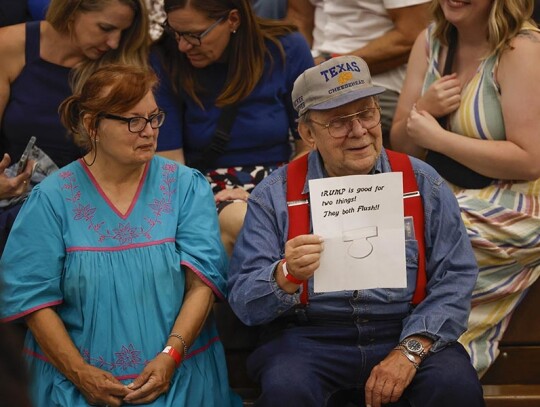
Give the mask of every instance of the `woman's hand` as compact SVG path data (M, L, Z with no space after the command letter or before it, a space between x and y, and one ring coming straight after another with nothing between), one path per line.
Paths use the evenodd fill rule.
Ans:
M239 187L231 189L224 189L220 191L214 195L215 202L218 203L225 201L229 201L240 200L247 201L250 194L242 188Z
M10 178L5 175L4 171L10 164L11 160L8 154L5 154L0 162L0 199L4 199L19 196L23 194L28 189L34 163L35 162L29 160L23 172L15 177Z
M129 388L120 382L110 373L88 364L78 375L77 383L74 383L90 405L98 405L121 406L125 396L132 392Z
M433 83L417 102L416 105L418 110L424 110L429 113L434 117L442 117L454 111L459 107L461 100L461 85L455 73L444 76Z
M416 106L413 106L407 121L407 131L408 135L415 144L427 150L440 151L440 135L444 130L433 116L427 112L417 110Z
M147 365L141 373L127 388L133 391L122 400L126 403L133 404L143 404L152 402L161 395L165 393L169 390L171 380L174 374L176 367L175 359L165 354L160 353Z

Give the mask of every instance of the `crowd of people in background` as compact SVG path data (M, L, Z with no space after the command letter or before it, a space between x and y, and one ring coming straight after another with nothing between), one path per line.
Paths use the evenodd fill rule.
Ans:
M540 113L540 51L540 0L476 0L458 3L448 0L381 1L288 0L5 0L0 3L0 245L0 319L8 347L25 334L23 350L31 375L14 372L10 396L22 405L49 406L119 405L130 403L161 405L241 405L241 399L229 389L225 356L211 312L214 301L227 301L245 324L264 326L265 335L250 361L250 373L262 386L260 406L298 398L296 405L333 405L342 391L377 407L385 403L441 403L450 396L444 392L427 393L434 385L423 372L454 362L457 375L448 374L449 388L471 386L466 398L447 404L481 405L480 378L497 358L499 342L517 305L540 276L540 218L535 205L540 194L540 149L535 141ZM331 294L314 292L313 281L325 243L314 233L308 216L305 231L294 237L287 186L290 164L306 157L302 194L309 195L309 180L394 171L391 149L409 155L424 207L425 226L413 240L425 239L426 250L407 247L407 267L415 264L401 296L385 298L384 289L339 291ZM369 350L365 372L347 368L363 331L380 347ZM308 386L299 381L290 389L280 373L294 359L298 374L314 371ZM425 260L426 301L409 306L417 271ZM319 348L329 357L317 363L295 349L297 341ZM431 311L444 309L451 294L461 293L463 306L436 319ZM460 290L448 290L445 283L453 271L461 279ZM338 325L336 336L328 338L325 327ZM319 373L337 365L331 379Z

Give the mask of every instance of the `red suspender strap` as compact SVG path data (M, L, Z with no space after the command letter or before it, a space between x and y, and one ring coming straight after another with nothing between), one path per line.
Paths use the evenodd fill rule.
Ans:
M290 162L287 168L287 202L289 222L288 240L303 234L309 234L310 230L310 216L308 194L304 194L303 191L307 175L308 159L309 154L305 154L297 159ZM302 285L301 302L304 305L308 303L308 283L306 279Z
M404 154L395 152L387 149L386 152L393 172L403 172L404 215L413 217L416 238L418 243L418 270L416 287L411 303L417 305L426 297L426 288L427 280L425 266L425 246L424 223L424 213L422 197L420 196L416 180L409 157Z

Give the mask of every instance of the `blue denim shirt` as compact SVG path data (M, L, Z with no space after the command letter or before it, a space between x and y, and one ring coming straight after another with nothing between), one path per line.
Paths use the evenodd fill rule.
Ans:
M411 158L413 168L424 204L427 287L427 296L418 306L412 307L410 303L416 283L418 248L417 240L406 240L407 288L356 290L322 293L313 293L313 280L309 280L309 305L305 308L301 307L299 292L290 294L282 290L275 281L274 270L284 255L289 223L286 202L286 166L278 169L260 183L252 193L248 201L248 209L243 228L237 240L230 264L229 279L229 301L234 311L245 324L252 325L265 324L282 317L303 313L308 319L347 320L359 324L373 320L403 320L400 340L414 334L423 334L435 340L432 351L436 351L457 340L466 328L470 309L471 295L478 273L476 262L467 234L461 219L458 204L453 194L436 171L422 161ZM320 155L317 151L310 153L304 192L309 192L308 180L327 177ZM377 161L372 173L382 173L392 171L384 150Z

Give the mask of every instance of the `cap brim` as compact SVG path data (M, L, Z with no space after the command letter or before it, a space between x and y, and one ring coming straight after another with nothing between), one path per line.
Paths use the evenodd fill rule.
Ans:
M306 110L325 110L341 106L354 101L364 98L382 93L387 89L383 88L385 87L373 86L372 87L365 89L350 92L342 95L338 97L333 98L327 101L316 105L311 106Z

